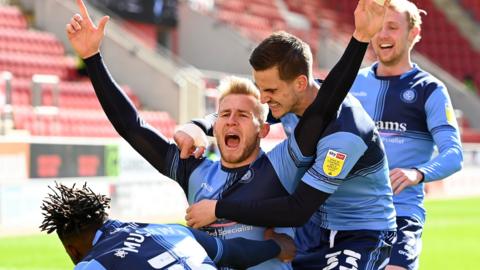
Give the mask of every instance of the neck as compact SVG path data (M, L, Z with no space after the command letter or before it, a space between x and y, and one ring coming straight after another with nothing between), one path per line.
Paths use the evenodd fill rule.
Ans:
M297 106L296 107L292 112L299 116L302 116L307 108L312 104L316 97L318 93L320 87L318 83L314 81L312 81L308 86L306 90L304 95Z
M258 146L248 157L242 161L238 162L231 162L225 161L222 157L221 160L221 165L226 168L230 169L234 169L242 167L249 165L255 161L260 152L260 148Z
M92 245L94 234L92 233L85 233L80 236L76 235L76 236L69 237L61 240L70 257L75 265L79 263L90 251L92 249Z

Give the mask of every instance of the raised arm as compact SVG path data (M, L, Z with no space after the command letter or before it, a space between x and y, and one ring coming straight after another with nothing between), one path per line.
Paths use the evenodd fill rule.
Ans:
M354 15L355 19L355 31L351 40L341 58L330 72L323 83L313 103L307 109L300 120L294 131L295 137L301 151L304 156L312 156L315 152L316 146L323 132L331 120L336 114L340 105L349 91L355 79L364 57L368 44L373 36L382 28L383 21L389 0L385 1L385 6L378 5L374 0L360 0L357 5Z
M339 107L348 93L356 77L368 46L368 42L361 42L353 37L350 41L344 53L341 58L329 73L322 85L313 103L308 107L295 128L294 135L300 149L304 156L310 156L314 155L318 141L325 129L338 112Z
M68 38L71 44L78 54L84 59L87 66L87 70L100 103L108 118L118 133L125 139L149 162L158 170L165 174L164 169L168 151L172 147L166 138L142 120L134 106L127 96L116 83L111 76L103 62L99 51L101 42L104 36L105 27L109 19L106 15L100 21L98 27L94 25L82 0L76 0L80 13L74 15L66 27Z

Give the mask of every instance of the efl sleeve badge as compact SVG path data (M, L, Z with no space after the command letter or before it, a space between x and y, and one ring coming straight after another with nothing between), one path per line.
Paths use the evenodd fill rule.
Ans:
M329 149L327 153L323 164L323 168L324 172L327 176L334 177L338 176L341 172L345 162L347 155L343 153L339 152Z

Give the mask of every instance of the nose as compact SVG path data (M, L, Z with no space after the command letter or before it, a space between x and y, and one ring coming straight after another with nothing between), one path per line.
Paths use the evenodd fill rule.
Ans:
M378 36L376 37L382 38L387 36L387 27L384 25L381 29L376 35Z
M237 123L237 118L236 114L232 113L228 118L226 124L230 126L236 125L238 122Z

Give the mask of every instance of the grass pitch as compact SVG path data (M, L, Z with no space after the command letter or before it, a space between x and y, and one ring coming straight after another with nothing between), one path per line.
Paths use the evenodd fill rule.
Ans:
M478 258L480 258L480 248L478 248L480 241L480 198L474 198L443 200L426 200L427 220L423 236L423 248L420 265L420 270L433 270L454 269L471 270L478 269ZM73 269L73 265L68 257L56 235L44 235L0 238L0 270L54 270Z

